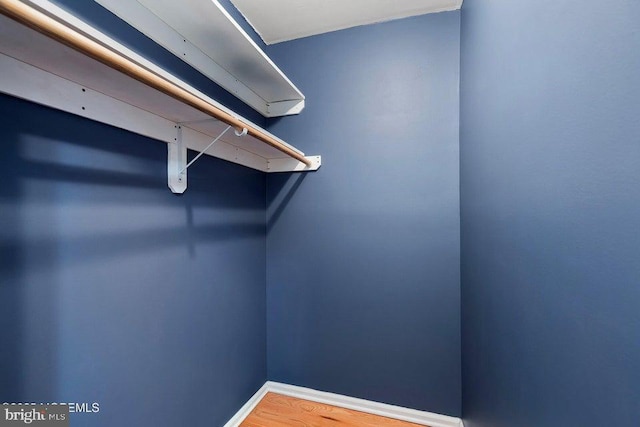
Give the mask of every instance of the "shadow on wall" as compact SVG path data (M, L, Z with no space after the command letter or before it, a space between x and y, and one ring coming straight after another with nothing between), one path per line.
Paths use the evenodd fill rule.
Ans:
M129 361L104 344L91 347L83 337L67 336L83 329L82 316L97 328L124 335L111 337L116 345L126 348L137 333L151 333L150 349L178 341L184 349L166 349L176 363L162 371L165 355L149 362L142 374L149 389L161 388L158 384L172 382L179 388L204 390L202 398L217 399L218 382L205 373L195 382L172 381L192 372L186 361L214 352L218 326L209 327L210 337L197 338L189 331L159 330L141 320L129 331L121 329L121 318L105 319L100 313L116 308L127 315L142 317L143 312L156 317L168 300L177 299L180 311L168 307L166 323L172 320L217 324L216 314L207 314L205 302L216 301L215 292L235 301L250 291L249 301L259 301L252 293L263 285L263 274L243 273L236 259L241 252L260 260L258 270L263 271L265 225L264 221L264 174L206 156L189 169L189 187L184 195L173 195L167 187L165 144L13 98L0 95L0 121L3 127L1 164L6 176L0 192L0 317L2 343L0 351L0 402L70 400L94 388L94 399L121 403L117 390L126 396L126 369L138 369L150 350L132 348ZM219 399L220 419L231 415L227 406L235 408L237 396ZM75 354L61 342L76 344L85 351L104 352L92 360L93 354ZM147 289L156 289L166 301L149 294L152 310L144 307ZM77 306L82 315L74 313L79 293L89 298L89 305ZM196 302L192 319L188 306L202 294L202 307ZM254 329L253 317L238 327ZM73 360L81 360L87 366L68 366ZM237 347L251 346L255 344L246 340ZM148 394L162 396L162 391L150 390ZM241 385L253 393L254 384ZM243 310L253 303L237 303ZM193 349L194 355L186 354L184 348ZM214 306L211 311L221 313L225 311ZM160 372L167 378L153 379ZM165 273L166 284L158 280ZM175 267L166 262L174 258Z
M15 135L5 136L3 138L3 146L0 159L5 172L5 182L0 188L0 218L2 226L0 234L0 322L2 326L0 352L0 401L5 402L10 402L23 397L20 376L23 369L23 358L24 338L21 326L21 320L24 316L21 291L17 278L19 272L23 267L20 251L11 244L8 232L20 227L19 211L7 208L7 203L19 197L19 189L15 175L17 167L14 163L17 156L17 146L8 142L5 138L11 140L15 139ZM52 295L42 295L43 298L50 298ZM50 389L52 385L48 384L45 388ZM42 250L49 251L49 247Z
M267 232L269 232L278 221L280 217L292 198L295 194L309 172L297 174L274 174L269 177L269 191L267 194Z

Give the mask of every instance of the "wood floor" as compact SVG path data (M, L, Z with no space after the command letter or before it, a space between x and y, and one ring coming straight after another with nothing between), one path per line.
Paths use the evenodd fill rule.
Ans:
M267 393L258 405L242 423L241 427L345 427L424 427L419 425L333 406L271 393Z

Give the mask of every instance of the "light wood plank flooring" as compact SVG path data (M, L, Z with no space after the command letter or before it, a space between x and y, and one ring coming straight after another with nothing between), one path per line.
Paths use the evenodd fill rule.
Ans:
M241 427L364 427L424 427L419 425L342 408L281 395L274 393L267 393L263 399L243 422Z

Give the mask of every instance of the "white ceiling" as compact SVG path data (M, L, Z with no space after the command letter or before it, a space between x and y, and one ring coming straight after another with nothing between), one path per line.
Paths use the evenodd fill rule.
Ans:
M356 26L369 24L412 16L459 9L463 0L231 0L266 43L270 44L338 30Z

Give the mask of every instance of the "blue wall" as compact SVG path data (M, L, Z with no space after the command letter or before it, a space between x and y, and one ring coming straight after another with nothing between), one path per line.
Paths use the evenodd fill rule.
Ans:
M0 194L0 323L3 329L0 350L0 402L42 401L99 402L101 411L96 415L72 414L72 422L85 426L222 426L266 380L266 209L265 204L266 178L261 173L205 156L189 170L189 188L182 197L169 192L166 179L166 144L6 96L0 96L0 123L3 131L0 164L6 175ZM263 124L262 117L95 3L61 1L75 13L252 120Z
M84 426L135 425L139 426L222 425L266 381L265 274L265 180L263 174L212 158L203 158L189 172L189 190L182 196L173 195L166 186L166 145L127 132L4 96L0 100L3 150L0 161L6 180L0 191L0 250L0 323L4 329L0 357L0 401L26 401L99 402L102 410L96 415L73 415ZM193 408L206 410L207 418Z
M269 129L309 154L322 154L324 164L318 172L307 175L277 175L268 177L267 297L268 301L268 370L270 379L395 404L454 415L460 415L459 206L458 142L459 12L451 12L357 28L270 46L268 53L307 95L307 106L300 116L272 120Z
M463 409L466 425L471 427L534 426L637 426L640 403L640 94L640 3L636 1L465 0L462 13L461 168L463 322Z
M65 7L230 107L311 154L323 154L324 166L314 174L269 176L208 157L191 169L188 192L176 197L166 187L166 145L133 134L5 96L0 96L3 149L0 160L6 178L0 193L0 323L4 328L0 353L0 401L68 401L101 403L99 415L74 415L85 426L221 425L268 379L466 418L469 427L617 425L635 427L640 403L640 223L640 4L630 0L597 1L466 0L462 11L430 15L310 37L269 47L267 51L307 96L307 108L298 116L266 121L254 111L93 2L58 0ZM207 417L185 408L205 408Z

